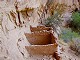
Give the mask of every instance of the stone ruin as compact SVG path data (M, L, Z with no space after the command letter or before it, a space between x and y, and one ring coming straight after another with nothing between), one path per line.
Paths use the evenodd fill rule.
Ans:
M60 60L60 58L57 58L61 56L58 56L58 53L56 53L58 50L57 38L54 35L53 29L51 27L45 27L45 26L30 27L31 30L31 33L25 33L26 37L30 43L31 45L30 46L26 46L26 48L30 55L53 55L54 58L56 58L57 60ZM57 57L54 57L57 56ZM54 55L56 55L54 56Z
M27 33L25 34L27 38L31 45L43 45L54 44L58 44L56 43L56 39L53 34L53 33L50 28L42 27L43 26L39 26L35 28L36 27L33 27L31 29L31 33ZM35 30L34 31L34 29L35 29Z

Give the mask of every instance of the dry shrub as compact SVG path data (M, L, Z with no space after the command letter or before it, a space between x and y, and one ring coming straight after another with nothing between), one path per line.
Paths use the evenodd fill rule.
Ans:
M79 38L75 38L72 40L71 40L69 44L71 49L74 51L76 51L76 54L79 55L80 53L80 36Z

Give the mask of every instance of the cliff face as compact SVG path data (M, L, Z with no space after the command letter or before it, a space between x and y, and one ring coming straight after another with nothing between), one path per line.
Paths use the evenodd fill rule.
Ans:
M0 60L28 60L29 55L26 49L25 50L25 46L30 45L30 44L24 34L24 33L28 33L32 32L30 30L30 25L35 26L37 26L39 21L40 15L41 14L43 13L39 11L44 11L42 10L44 9L40 10L41 9L41 5L45 6L45 3L47 2L43 2L48 0L43 0L45 1L41 0L42 1L37 0L18 0L17 2L14 0L15 1L11 0L4 0L6 1L1 0L0 3Z
M67 6L65 7L70 7L71 9L76 8L80 9L79 8L79 6L80 0L51 0L49 1L53 2L54 6L56 4L63 4Z
M16 0L12 1L14 0L4 0L6 1L2 0L1 0L0 5L1 9L0 7L0 11L4 11L9 13L11 11L14 15L18 15L13 13L16 13L16 10L15 5L17 5L19 14L20 14L20 18L21 20L25 20L26 23L26 21L29 22L30 25L35 26L40 25L38 24L42 22L42 20L43 20L49 16L51 12L50 10L51 10L52 7L52 11L53 10L55 10L53 6L51 7L51 5L51 4L56 6L58 4L63 4L67 6L65 6L65 10L66 10L70 11L71 9L71 11L75 9L76 8L80 9L79 8L79 1L77 0L17 0L17 3ZM50 6L46 6L49 5L50 5Z
M77 5L79 3L78 0L54 0L56 3L65 4L69 6L69 5L72 6L73 4Z
M79 5L78 0L16 0L18 1L14 0L0 0L0 57L2 60L6 59L4 60L26 60L29 55L28 54L28 53L25 48L26 45L30 45L25 36L24 33L31 33L30 29L30 25L35 26L37 26L41 24L42 22L43 20L44 22L44 18L47 18L50 14L50 12L48 8L51 6L47 6L47 7L45 6L49 4L53 4L53 5L58 3L63 4L63 3L67 5L68 6L72 6L72 9L74 4L78 7L76 8L79 8Z

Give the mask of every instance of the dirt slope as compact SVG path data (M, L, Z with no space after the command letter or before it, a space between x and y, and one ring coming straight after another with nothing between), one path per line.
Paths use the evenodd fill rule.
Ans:
M76 52L73 51L69 48L68 44L61 41L59 41L60 51L60 55L62 58L62 60L80 60L80 56L78 55L77 57Z

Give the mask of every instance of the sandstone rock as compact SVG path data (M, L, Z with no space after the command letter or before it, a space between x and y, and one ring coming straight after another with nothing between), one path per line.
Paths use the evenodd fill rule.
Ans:
M2 59L7 60L29 60L27 59L29 55L26 49L25 48L26 45L30 45L30 44L26 38L24 34L25 33L31 33L30 29L30 25L34 26L34 27L39 25L39 21L41 24L41 20L45 20L43 19L48 17L49 15L50 17L49 11L47 11L48 7L46 7L45 6L47 2L48 4L48 0L0 0L0 53L4 55L1 56L0 54L1 58L0 60L4 60ZM78 4L79 5L77 0L74 0L74 3L73 0L53 0L50 2L54 1L55 5L57 3L62 3L72 6L74 4L76 4L77 8L79 8ZM17 5L18 9L15 8L15 5ZM7 59L5 59L6 57L4 56L7 56ZM44 9L46 8L46 10ZM47 12L49 13L46 13Z

